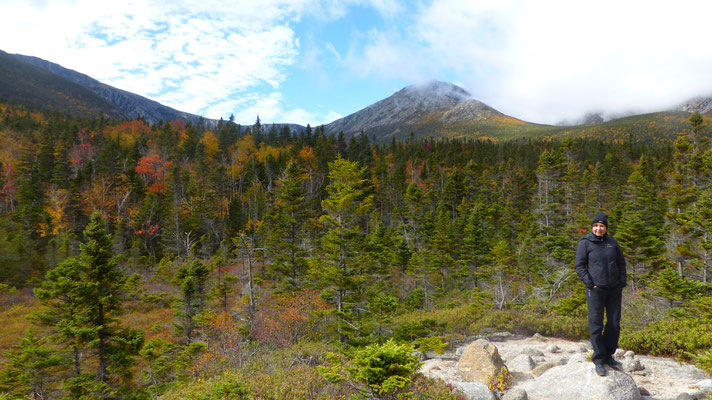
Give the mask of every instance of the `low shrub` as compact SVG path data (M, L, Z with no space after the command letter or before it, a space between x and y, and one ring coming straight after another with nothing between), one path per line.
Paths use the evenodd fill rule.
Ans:
M166 400L235 400L248 399L250 394L245 385L238 375L233 371L225 371L223 374L207 379L200 378L193 380L174 389L159 397L159 399Z
M530 335L537 333L542 335L574 339L580 339L588 336L588 327L586 317L580 316L564 316L548 312L541 313L529 311L507 310L497 310L487 314L471 325L469 329L471 333L476 334L491 331L503 331L525 335Z
M669 356L688 361L692 359L694 355L712 348L712 324L702 323L697 318L687 318L683 319L672 319L653 322L646 326L636 330L623 330L620 342L620 347L640 353L661 356Z
M458 388L439 379L428 377L421 375L417 375L410 389L412 396L409 400L467 400L467 396Z

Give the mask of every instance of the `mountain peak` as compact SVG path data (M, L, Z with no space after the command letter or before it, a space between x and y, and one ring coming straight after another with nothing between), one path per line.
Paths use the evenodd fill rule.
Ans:
M357 135L361 132L376 136L378 140L385 140L391 137L404 137L411 132L418 133L424 129L429 130L437 130L445 128L448 124L455 124L501 114L485 104L471 98L471 94L464 89L451 83L433 80L408 86L400 90L389 97L325 126L325 131L333 133L343 132L347 136Z
M451 83L434 80L428 81L408 86L400 91L396 93L396 95L400 93L404 94L443 97L451 99L457 102L460 102L471 98L471 94L464 89Z

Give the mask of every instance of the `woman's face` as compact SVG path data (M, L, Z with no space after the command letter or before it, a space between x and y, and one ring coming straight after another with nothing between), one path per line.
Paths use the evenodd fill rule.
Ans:
M607 228L603 223L597 222L592 225L592 231L594 235L598 236L602 236L606 233L607 229Z

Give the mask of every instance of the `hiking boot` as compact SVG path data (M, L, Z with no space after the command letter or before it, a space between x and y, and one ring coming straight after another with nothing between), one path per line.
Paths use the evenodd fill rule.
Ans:
M612 358L608 358L605 362L605 364L615 369L621 370L623 366L624 365L620 362L611 357Z
M603 364L595 364L595 372L600 376L606 376L606 372L605 368Z

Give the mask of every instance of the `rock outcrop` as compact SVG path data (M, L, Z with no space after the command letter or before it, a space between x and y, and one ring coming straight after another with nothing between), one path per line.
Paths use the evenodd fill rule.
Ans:
M438 359L427 359L421 367L422 374L443 380L461 389L468 399L474 400L498 398L504 400L573 400L578 399L595 400L599 399L622 400L651 400L704 399L712 390L712 380L709 375L692 365L667 358L635 355L632 351L619 350L615 356L624 365L620 371L606 367L608 374L604 377L597 376L590 360L591 346L586 341L574 342L537 335L527 338L494 334L489 336L493 341L480 338L443 355ZM486 379L498 373L506 366L511 374L513 384L503 393L494 393L487 388Z
M568 364L551 368L535 379L523 383L520 388L525 390L530 400L566 399L571 400L638 400L643 399L633 379L626 373L609 368L607 376L601 377L596 374L592 363L581 360L575 360Z
M487 385L490 379L497 376L505 366L498 352L498 348L485 339L479 339L467 346L457 363L457 370L464 381L481 383Z

